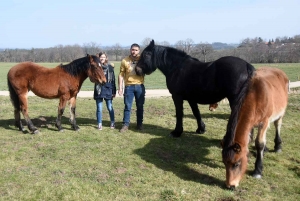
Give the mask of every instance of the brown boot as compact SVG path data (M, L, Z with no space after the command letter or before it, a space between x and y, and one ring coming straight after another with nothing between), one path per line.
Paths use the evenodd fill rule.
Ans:
M122 133L127 131L129 127L127 125L123 125L121 129L119 131Z

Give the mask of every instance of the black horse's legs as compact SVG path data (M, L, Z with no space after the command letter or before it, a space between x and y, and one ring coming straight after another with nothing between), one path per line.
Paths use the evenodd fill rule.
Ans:
M268 126L268 122L264 122L263 124L258 127L258 134L255 141L255 145L257 152L255 165L255 169L253 175L253 177L257 178L261 178L262 177L263 165L263 161L262 163L263 158L264 150L266 143L266 131Z
M180 137L183 131L183 99L179 96L172 95L172 98L175 106L176 112L176 125L175 130L173 130L170 134L170 136L175 137Z
M58 115L57 117L55 126L57 127L59 131L63 131L61 124L61 118L64 112L65 107L67 102L67 100L66 100L62 97L61 96L59 105L58 110Z
M28 114L28 106L27 95L22 95L24 96L19 96L20 104L21 111L23 115L29 129L33 134L37 134L40 132L37 129L33 124ZM20 125L19 130L21 127L21 121L19 121L20 123ZM16 116L16 111L15 114Z
M197 127L196 133L203 134L205 131L205 125L203 121L202 120L200 112L198 106L197 102L196 102L189 100L188 101L190 106L192 110L193 114L195 117L197 121L198 129Z
M282 116L281 118L275 121L274 123L276 130L275 140L274 138L275 145L274 148L275 152L281 152L282 147L281 146L282 141L280 137L280 131L282 123Z
M73 129L77 131L78 129L79 131L79 128L76 124L75 114L76 108L76 100L75 98L71 98L70 101L70 122Z

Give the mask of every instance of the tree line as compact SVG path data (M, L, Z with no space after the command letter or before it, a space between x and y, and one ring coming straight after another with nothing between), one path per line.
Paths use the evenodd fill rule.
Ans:
M243 39L238 45L232 46L222 43L216 43L210 44L205 42L195 43L192 39L180 40L173 45L166 41L155 41L156 44L161 45L174 47L184 51L188 54L204 62L212 61L224 56L234 56L239 57L251 63L296 63L300 62L300 34L293 37L279 37L274 40L265 41L260 37ZM46 48L18 49L6 49L0 50L0 62L21 62L26 61L58 63L69 62L82 57L88 54L96 54L101 51L105 51L111 61L119 61L129 54L129 47L124 47L117 43L114 45L104 47L94 42L90 42L82 45L74 44L76 45L58 45L54 47ZM147 46L152 39L150 38L146 38L140 43L142 51Z

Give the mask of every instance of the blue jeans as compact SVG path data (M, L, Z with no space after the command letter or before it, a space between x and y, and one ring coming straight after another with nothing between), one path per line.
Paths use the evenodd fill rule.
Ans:
M97 121L98 123L102 123L102 106L103 98L98 98L100 99L96 99L96 106L97 108L96 113ZM112 104L112 99L103 99L105 100L108 111L109 111L110 119L111 122L115 122L114 111Z
M133 101L134 96L135 98L136 106L137 110L136 111L137 121L137 125L142 125L143 121L143 118L144 108L143 108L145 100L145 88L143 84L136 84L138 85L133 85L125 86L124 95L124 101L125 107L124 111L123 124L127 126L129 126L130 121L131 109Z

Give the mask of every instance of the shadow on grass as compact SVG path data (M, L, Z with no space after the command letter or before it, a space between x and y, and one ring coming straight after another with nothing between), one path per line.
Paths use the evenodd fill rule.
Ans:
M230 115L231 114L227 114L214 112L212 113L201 113L201 117L203 120L211 118L215 118L219 119L228 120ZM184 114L184 118L197 119L193 116L195 115L189 114L185 115ZM175 115L174 117L176 117Z
M168 171L173 173L182 179L190 181L198 182L202 184L215 186L216 185L225 188L224 181L207 174L208 168L206 167L215 168L225 168L218 165L221 156L213 160L207 157L210 152L209 148L212 147L219 146L220 140L208 139L205 135L189 134L185 133L179 138L166 137L165 134L170 132L170 130L165 128L149 125L144 125L145 127L142 134L159 135L163 137L153 138L142 148L135 150L134 153L140 156L144 160L155 165L157 167L165 171Z
M56 119L57 117L52 116L48 117L44 116L40 116L37 118L32 118L31 120L34 125L38 129L45 128L51 131L57 131L59 130L55 127ZM15 130L20 132L17 127L14 126L16 120L12 119L5 119L7 120L0 119L0 127L3 127L4 129L11 130ZM87 118L76 118L77 125L79 126L96 125L96 121L95 119ZM69 121L69 118L63 116L61 120L62 127L64 130L68 130L72 131L71 125ZM21 119L24 129L23 133L25 134L30 133L30 132L24 119Z

